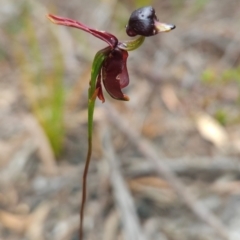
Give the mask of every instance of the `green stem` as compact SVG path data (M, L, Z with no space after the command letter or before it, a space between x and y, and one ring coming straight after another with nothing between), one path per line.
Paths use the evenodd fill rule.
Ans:
M101 70L102 65L106 57L111 50L111 49L112 48L108 47L96 53L92 66L92 70L91 75L90 85L88 93L88 150L83 174L82 191L82 198L80 212L80 221L79 240L83 240L83 232L84 210L85 206L87 191L87 179L88 171L92 153L92 145L93 123L93 119L95 103L96 98L98 89L96 89L96 81L99 74ZM145 37L141 36L139 36L139 37L133 40L126 41L118 44L118 47L123 50L130 51L135 49L139 47L144 41Z
M102 65L107 53L109 52L110 48L108 47L98 52L95 56L92 66L90 85L88 93L88 149L85 166L84 169L82 187L82 198L80 212L80 223L79 236L79 240L83 240L83 229L84 213L84 209L86 200L87 190L87 179L88 171L92 153L92 144L93 122L94 108L95 106L96 94L98 90L96 90L96 80L99 73L101 69Z
M132 40L128 40L124 41L118 43L118 47L123 50L130 51L132 51L136 49L142 45L145 39L145 37L143 36L138 36L138 37Z

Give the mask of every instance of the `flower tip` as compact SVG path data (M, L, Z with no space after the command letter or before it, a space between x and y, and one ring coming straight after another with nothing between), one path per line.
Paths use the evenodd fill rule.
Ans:
M123 98L124 101L129 101L131 99L126 95L124 93Z
M51 14L47 14L47 18L52 22L56 24L57 22L55 20L53 15Z
M176 26L172 24L160 23L162 22L155 21L155 25L154 23L157 33L164 32L168 32L176 28Z

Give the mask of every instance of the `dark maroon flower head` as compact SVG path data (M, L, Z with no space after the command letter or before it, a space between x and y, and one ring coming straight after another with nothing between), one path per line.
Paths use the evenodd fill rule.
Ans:
M103 102L105 101L102 88L102 82L109 95L115 99L120 100L127 101L130 99L124 94L123 94L121 89L125 87L129 84L129 78L127 68L127 63L128 53L126 50L118 48L118 39L113 35L109 33L104 31L100 31L92 28L90 28L83 24L77 21L71 19L60 17L50 14L49 13L48 17L53 23L63 25L80 29L87 32L104 41L110 46L103 50L104 51L105 59L102 66L97 79L96 85L97 95L99 99Z
M154 10L153 7L149 6L148 7L144 7L136 10L131 14L126 30L127 34L132 37L137 35L141 35L146 37L155 35L160 32L164 32L169 31L175 28L175 25L160 23L158 20Z
M133 12L129 20L126 31L129 36L141 35L141 37L133 40L121 42L118 41L117 37L109 33L104 31L100 31L89 27L77 21L67 18L60 17L53 15L49 14L48 17L52 22L56 24L63 25L80 29L91 34L96 37L106 42L110 46L100 51L105 57L100 70L97 77L96 86L96 94L103 103L105 101L102 89L102 83L110 96L116 99L120 100L129 101L129 97L122 93L122 88L126 87L129 83L129 78L127 69L127 65L128 51L133 50L140 46L144 40L144 37L154 35L160 32L164 32L169 31L175 28L175 25L160 23L155 14L155 10L151 7L143 7Z

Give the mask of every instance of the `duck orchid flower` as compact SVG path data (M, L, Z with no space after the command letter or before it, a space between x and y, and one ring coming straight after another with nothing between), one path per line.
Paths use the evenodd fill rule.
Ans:
M171 24L160 23L156 17L155 10L150 6L135 10L131 15L128 23L126 29L127 34L131 37L139 35L135 40L119 41L116 36L104 31L97 30L89 27L75 20L70 19L49 14L48 17L53 23L80 29L91 34L96 37L106 42L108 46L97 53L95 60L99 60L98 72L95 81L89 84L95 84L95 92L92 92L92 96L98 97L103 103L105 100L102 88L102 83L106 90L112 98L119 100L128 101L129 97L122 92L122 89L129 85L129 78L127 68L127 64L128 52L137 48L142 44L145 38L161 32L167 32L175 28L175 26Z
M124 41L120 41L113 35L107 32L90 28L78 21L49 14L48 17L53 23L80 29L91 34L96 37L106 42L108 46L97 53L93 61L90 84L88 95L88 149L86 161L83 174L82 191L82 199L80 213L80 218L79 239L83 240L83 230L84 208L86 200L87 188L87 175L92 152L93 119L95 102L97 96L103 103L105 100L102 88L102 84L111 97L118 100L128 101L129 97L122 92L122 89L129 85L129 78L127 68L127 64L128 52L137 48L144 42L145 37L153 36L161 32L167 32L175 28L175 25L160 23L156 17L155 10L150 6L141 8L133 12L126 27L126 32L130 37L139 36L132 40Z

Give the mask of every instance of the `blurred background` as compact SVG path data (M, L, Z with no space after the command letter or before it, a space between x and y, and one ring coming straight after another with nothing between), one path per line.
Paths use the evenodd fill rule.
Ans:
M93 57L97 51L106 46L105 43L82 31L52 24L45 16L49 13L78 20L91 27L108 31L123 40L129 38L125 33L125 26L132 11L139 7L153 5L160 21L177 25L174 31L147 38L141 48L129 53L128 64L130 83L124 91L130 98L130 102L120 102L112 99L105 94L106 104L97 101L95 115L94 130L93 155L88 178L88 197L85 213L85 239L124 240L191 240L240 239L240 44L240 2L236 0L160 0L120 0L44 0L40 1L20 0L0 0L0 193L0 240L78 240L79 213L82 175L87 149L87 92ZM173 179L167 181L163 171L169 172ZM153 162L149 152L153 152L157 161Z

